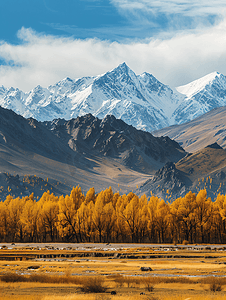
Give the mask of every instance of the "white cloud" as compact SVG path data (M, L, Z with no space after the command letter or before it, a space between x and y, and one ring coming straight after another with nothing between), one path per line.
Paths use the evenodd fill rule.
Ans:
M182 33L170 39L162 40L151 40L147 42L120 43L116 42L112 43L95 39L79 40L74 39L40 35L34 32L30 29L21 29L18 34L21 39L21 45L16 45L8 44L3 41L0 45L0 58L11 63L0 66L0 85L18 87L25 91L29 90L39 84L46 87L67 76L74 78L100 74L112 69L124 61L138 74L146 71L151 73L161 81L172 86L181 85L214 71L218 71L226 75L226 22L224 21L218 25L210 29L194 33Z
M142 10L146 12L150 12L155 13L163 12L169 14L174 14L181 13L185 15L193 16L203 14L221 14L223 9L225 11L225 1L221 0L214 0L216 1L208 0L150 0L110 0L113 5L120 9L124 11Z
M226 12L224 0L214 0L216 1L208 0L138 0L110 0L111 4L115 6L120 14L126 18L132 24L136 24L138 27L142 24L150 28L154 26L160 30L167 32L171 31L200 28L208 26L210 27L222 21Z

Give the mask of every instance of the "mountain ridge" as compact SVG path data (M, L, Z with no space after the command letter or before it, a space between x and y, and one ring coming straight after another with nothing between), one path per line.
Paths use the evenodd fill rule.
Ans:
M156 136L168 136L176 141L187 151L192 153L204 148L210 144L217 142L222 148L226 148L226 106L216 108L196 118L191 121L181 124L168 127L152 132Z
M155 173L153 177L144 182L135 192L139 194L149 194L156 195L168 201L172 201L179 197L183 197L190 191L197 194L201 189L205 189L207 193L212 199L216 199L218 193L225 194L226 192L226 151L216 143L214 143L192 154L190 153L176 163L168 162L160 169Z
M131 125L127 125L123 120L118 120L113 116L107 116L102 120L89 114L68 121L61 119L50 122L43 123L31 118L27 119L10 110L0 107L0 185L3 190L0 189L0 200L11 191L12 195L19 196L34 192L39 195L48 189L58 195L69 193L73 186L81 186L84 192L88 191L93 185L98 192L111 186L115 191L119 190L119 185L123 192L133 189L167 162L172 160L176 162L186 155L185 151L180 147L178 143L165 137L156 138L151 133L139 131Z
M53 133L61 139L65 139L68 145L74 150L84 154L85 153L99 156L110 157L118 160L121 164L138 171L146 173L150 173L162 166L168 161L172 161L176 162L186 155L186 153L182 147L176 142L166 137L154 137L151 133L139 130L132 126L127 124L122 119L117 119L112 115L108 115L102 119L97 118L90 114L79 117L67 121L62 119L55 120L51 122L44 122L43 124Z
M5 108L11 109L26 118L32 117L40 121L51 121L54 119L63 118L67 120L90 113L101 119L110 114L139 129L145 130L150 132L174 124L180 124L193 119L198 116L212 109L226 104L226 77L216 72L195 81L185 86L174 89L158 81L153 75L146 72L140 75L136 75L124 62L116 68L101 75L89 77L83 77L75 80L67 77L53 85L44 88L39 85L29 92L26 93L14 88L0 88L0 105Z

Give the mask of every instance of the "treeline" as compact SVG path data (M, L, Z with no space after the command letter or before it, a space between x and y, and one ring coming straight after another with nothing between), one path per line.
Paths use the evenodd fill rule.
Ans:
M226 243L226 195L218 194L216 201L212 202L207 196L206 189L200 190L198 194L190 192L169 204L154 195L148 198L144 195L139 197L132 192L122 195L113 192L111 187L97 194L92 187L85 196L79 187L74 187L69 195L57 197L49 192L44 192L40 200L36 201L32 195L20 198L13 198L10 194L4 202L0 202L0 242L7 242L113 242L178 243L185 241L192 243Z

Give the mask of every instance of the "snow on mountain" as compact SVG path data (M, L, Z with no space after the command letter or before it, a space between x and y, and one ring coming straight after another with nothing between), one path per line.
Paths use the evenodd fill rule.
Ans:
M217 107L226 105L226 77L218 72L213 72L201 78L186 85L177 88L177 91L185 96L185 98L178 107L173 114L175 118L175 124L180 124L192 120L197 117Z
M102 75L94 77L85 77L75 80L67 77L57 83L46 88L39 86L35 87L32 91L25 93L17 89L0 87L0 105L5 108L11 109L17 113L25 117L32 117L41 121L49 121L59 118L63 118L67 120L90 113L97 117L102 118L110 114L139 129L151 131L174 124L179 124L191 120L215 107L226 105L226 77L216 72L208 75L187 85L173 89L168 86L161 83L152 75L145 72L138 76L124 63L116 68Z
M190 98L204 89L205 89L205 87L211 83L212 83L222 75L217 72L213 72L205 76L190 83L179 87L177 87L178 92L185 95L189 98Z

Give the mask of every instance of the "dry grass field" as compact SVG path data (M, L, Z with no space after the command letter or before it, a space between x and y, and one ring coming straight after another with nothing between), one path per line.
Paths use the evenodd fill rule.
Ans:
M108 300L116 299L123 300L135 300L139 299L148 300L194 300L226 299L226 250L222 247L196 246L155 246L137 247L126 245L117 248L113 246L94 248L88 246L83 248L75 247L67 248L51 247L40 247L15 245L11 247L1 247L0 252L0 299L25 300Z

